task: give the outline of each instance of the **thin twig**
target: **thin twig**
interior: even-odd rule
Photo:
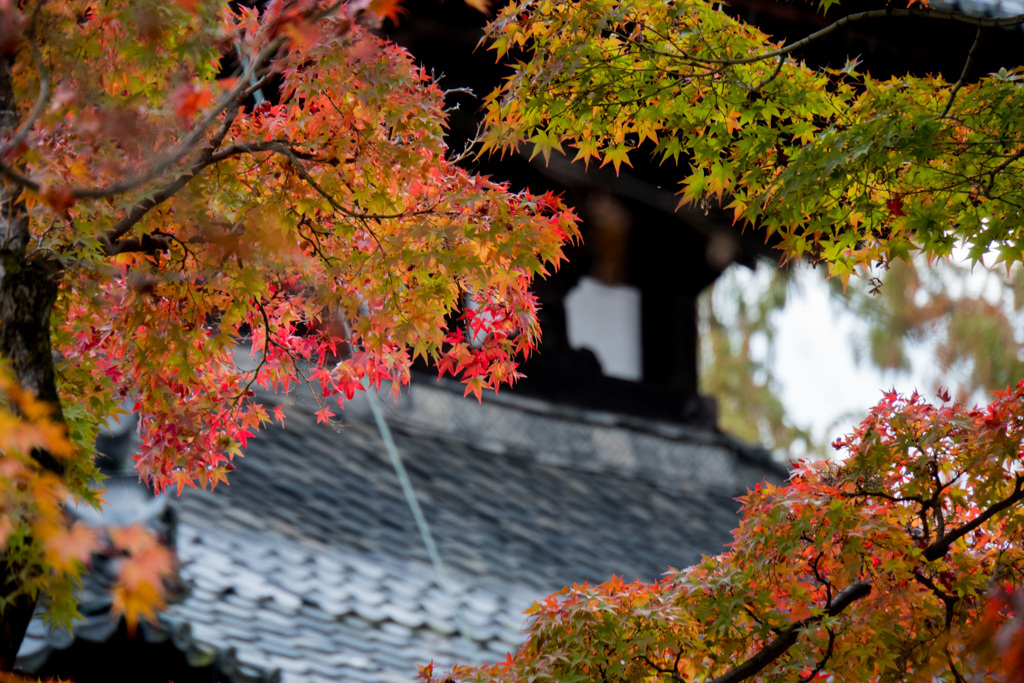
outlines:
[[[986,196],[990,193],[994,185],[997,175],[1007,168],[1009,165],[1018,160],[1024,155],[1024,146],[1023,146],[1013,154],[1007,158],[992,170],[987,173],[989,177],[989,182],[987,183],[985,192]]]
[[[914,8],[906,9],[890,7],[884,9],[872,10],[850,14],[819,30],[797,41],[772,51],[746,57],[722,59],[696,57],[681,51],[677,54],[647,50],[668,57],[679,58],[698,63],[724,65],[738,65],[754,63],[789,54],[829,35],[849,24],[860,21],[883,18],[915,18],[945,20],[975,26],[979,28],[1012,27],[1024,24],[1024,14],[998,18],[973,17],[959,12]]]
[[[186,185],[206,167],[218,161],[214,159],[214,154],[223,142],[239,112],[239,104],[237,100],[225,110],[225,116],[220,126],[197,160],[182,174],[135,204],[124,217],[105,234],[103,239],[108,252],[115,247],[116,242],[129,231],[152,209],[172,197]]]
[[[775,68],[770,75],[755,85],[748,88],[748,91],[752,93],[757,93],[779,75],[787,57],[783,55],[779,57],[779,58]]]
[[[978,27],[973,43],[968,53],[960,76],[958,80],[951,89],[945,106],[939,118],[946,118],[951,109],[957,94],[966,82],[975,54],[980,42],[983,31],[983,27]]]
[[[826,649],[821,658],[816,664],[814,669],[804,676],[799,679],[799,683],[808,683],[816,677],[823,669],[832,655],[834,650],[834,646],[836,638],[835,633],[831,628],[826,628],[829,635],[829,639],[827,644]]]
[[[1024,476],[1017,476],[1013,493],[1001,501],[991,506],[978,516],[937,539],[925,549],[923,555],[928,562],[933,561],[942,557],[948,552],[949,548],[954,542],[982,525],[995,515],[1019,502],[1024,500]]]
[[[823,614],[809,617],[794,622],[777,637],[739,665],[711,681],[711,683],[738,683],[754,676],[785,653],[795,644],[801,633],[806,627],[820,622],[825,615],[835,616],[843,612],[848,606],[870,594],[872,590],[872,583],[861,580],[852,584],[838,593],[833,600],[829,602]]]
[[[250,64],[238,79],[236,85],[222,96],[215,107],[211,108],[202,119],[172,152],[156,162],[145,172],[132,178],[127,178],[103,187],[76,187],[70,189],[70,195],[76,199],[95,199],[111,197],[131,191],[145,185],[164,174],[193,151],[212,124],[221,114],[237,102],[239,96],[249,88],[251,79],[263,65],[286,41],[286,37],[282,36],[269,43]],[[40,184],[10,167],[0,161],[0,173],[21,186],[36,192],[40,191]]]

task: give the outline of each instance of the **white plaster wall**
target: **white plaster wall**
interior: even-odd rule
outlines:
[[[642,376],[641,337],[641,302],[639,289],[623,285],[608,286],[586,276],[568,293],[565,302],[569,343],[574,348],[588,348],[596,354],[605,375],[628,380],[640,380]]]

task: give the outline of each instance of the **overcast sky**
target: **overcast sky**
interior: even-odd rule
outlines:
[[[924,392],[931,390],[923,373],[904,373],[882,372],[866,363],[856,363],[854,348],[865,332],[865,324],[843,308],[830,294],[828,285],[815,272],[803,271],[797,275],[798,285],[787,306],[776,318],[776,376],[782,387],[781,399],[795,425],[810,426],[815,436],[827,436],[826,444],[851,430],[880,399],[883,391],[894,387],[902,393],[911,393],[916,387]]]

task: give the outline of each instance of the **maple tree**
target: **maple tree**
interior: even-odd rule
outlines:
[[[250,399],[256,386],[282,389],[304,381],[316,390],[322,419],[358,389],[407,382],[412,359],[424,358],[463,380],[473,395],[516,379],[516,358],[529,353],[540,339],[530,279],[559,264],[563,243],[576,237],[576,218],[556,197],[513,193],[501,184],[460,170],[444,145],[445,96],[403,50],[375,36],[369,28],[402,9],[392,0],[272,0],[260,9],[219,1],[95,0],[0,0],[0,359],[4,364],[0,441],[0,548],[5,575],[0,590],[0,669],[10,668],[40,592],[47,593],[52,617],[66,625],[74,613],[72,588],[90,554],[102,542],[82,527],[68,528],[59,506],[68,493],[97,503],[91,458],[98,429],[128,398],[140,416],[136,471],[157,490],[222,483],[248,439],[273,415]],[[113,604],[131,623],[157,609],[169,561],[136,529],[109,530],[109,542],[126,556]],[[257,362],[246,371],[233,358],[240,337],[250,342]]]
[[[458,680],[489,681],[558,680],[740,681],[745,680],[990,680],[1001,673],[1018,681],[1023,663],[1024,614],[1016,588],[1024,577],[1024,476],[1020,464],[1024,394],[1024,384],[1002,393],[989,407],[969,409],[953,402],[934,407],[915,394],[907,399],[890,392],[853,434],[835,445],[849,455],[842,463],[811,461],[800,463],[786,487],[762,484],[743,497],[743,516],[729,551],[652,584],[621,582],[574,586],[533,606],[526,645],[503,663],[481,668],[455,670]]]
[[[833,19],[813,34],[783,45],[712,1],[608,0],[512,0],[487,29],[498,56],[514,55],[511,75],[487,100],[485,149],[504,153],[528,144],[531,154],[574,153],[577,163],[622,166],[642,157],[678,170],[682,202],[724,207],[734,218],[776,240],[786,261],[821,263],[845,287],[854,274],[875,275],[896,260],[946,258],[959,247],[976,263],[989,253],[1007,266],[1024,261],[1019,227],[1024,161],[1021,66],[1014,64],[974,81],[967,77],[984,30],[1024,25],[1024,15],[1001,18],[971,16],[922,4],[866,10]],[[787,486],[760,485],[742,498],[742,518],[727,552],[653,583],[576,585],[533,605],[524,646],[501,663],[437,674],[429,664],[420,671],[424,680],[497,681],[909,681],[1024,680],[1024,384],[1023,380],[983,407],[968,408],[942,393],[938,404],[889,392],[850,436],[836,441],[837,460],[798,463]],[[978,30],[959,79],[952,83],[937,76],[872,77],[854,62],[813,68],[800,60],[800,49],[847,26],[892,17],[963,23]],[[822,0],[821,13],[838,3]]]

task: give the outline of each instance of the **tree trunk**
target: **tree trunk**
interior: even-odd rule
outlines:
[[[21,190],[10,180],[0,178],[0,359],[9,364],[21,386],[54,406],[54,421],[63,421],[56,384],[50,334],[50,320],[60,283],[60,263],[40,252],[30,253],[30,223],[24,204],[17,200]],[[0,671],[11,670],[35,607],[35,599],[20,593],[17,598],[5,604],[0,615]],[[10,139],[17,127],[18,113],[11,78],[11,59],[0,59],[0,144]],[[5,556],[0,559],[0,597],[12,594],[18,590],[23,569]],[[64,475],[64,464],[49,453],[36,450],[31,455],[41,467],[60,476]]]

